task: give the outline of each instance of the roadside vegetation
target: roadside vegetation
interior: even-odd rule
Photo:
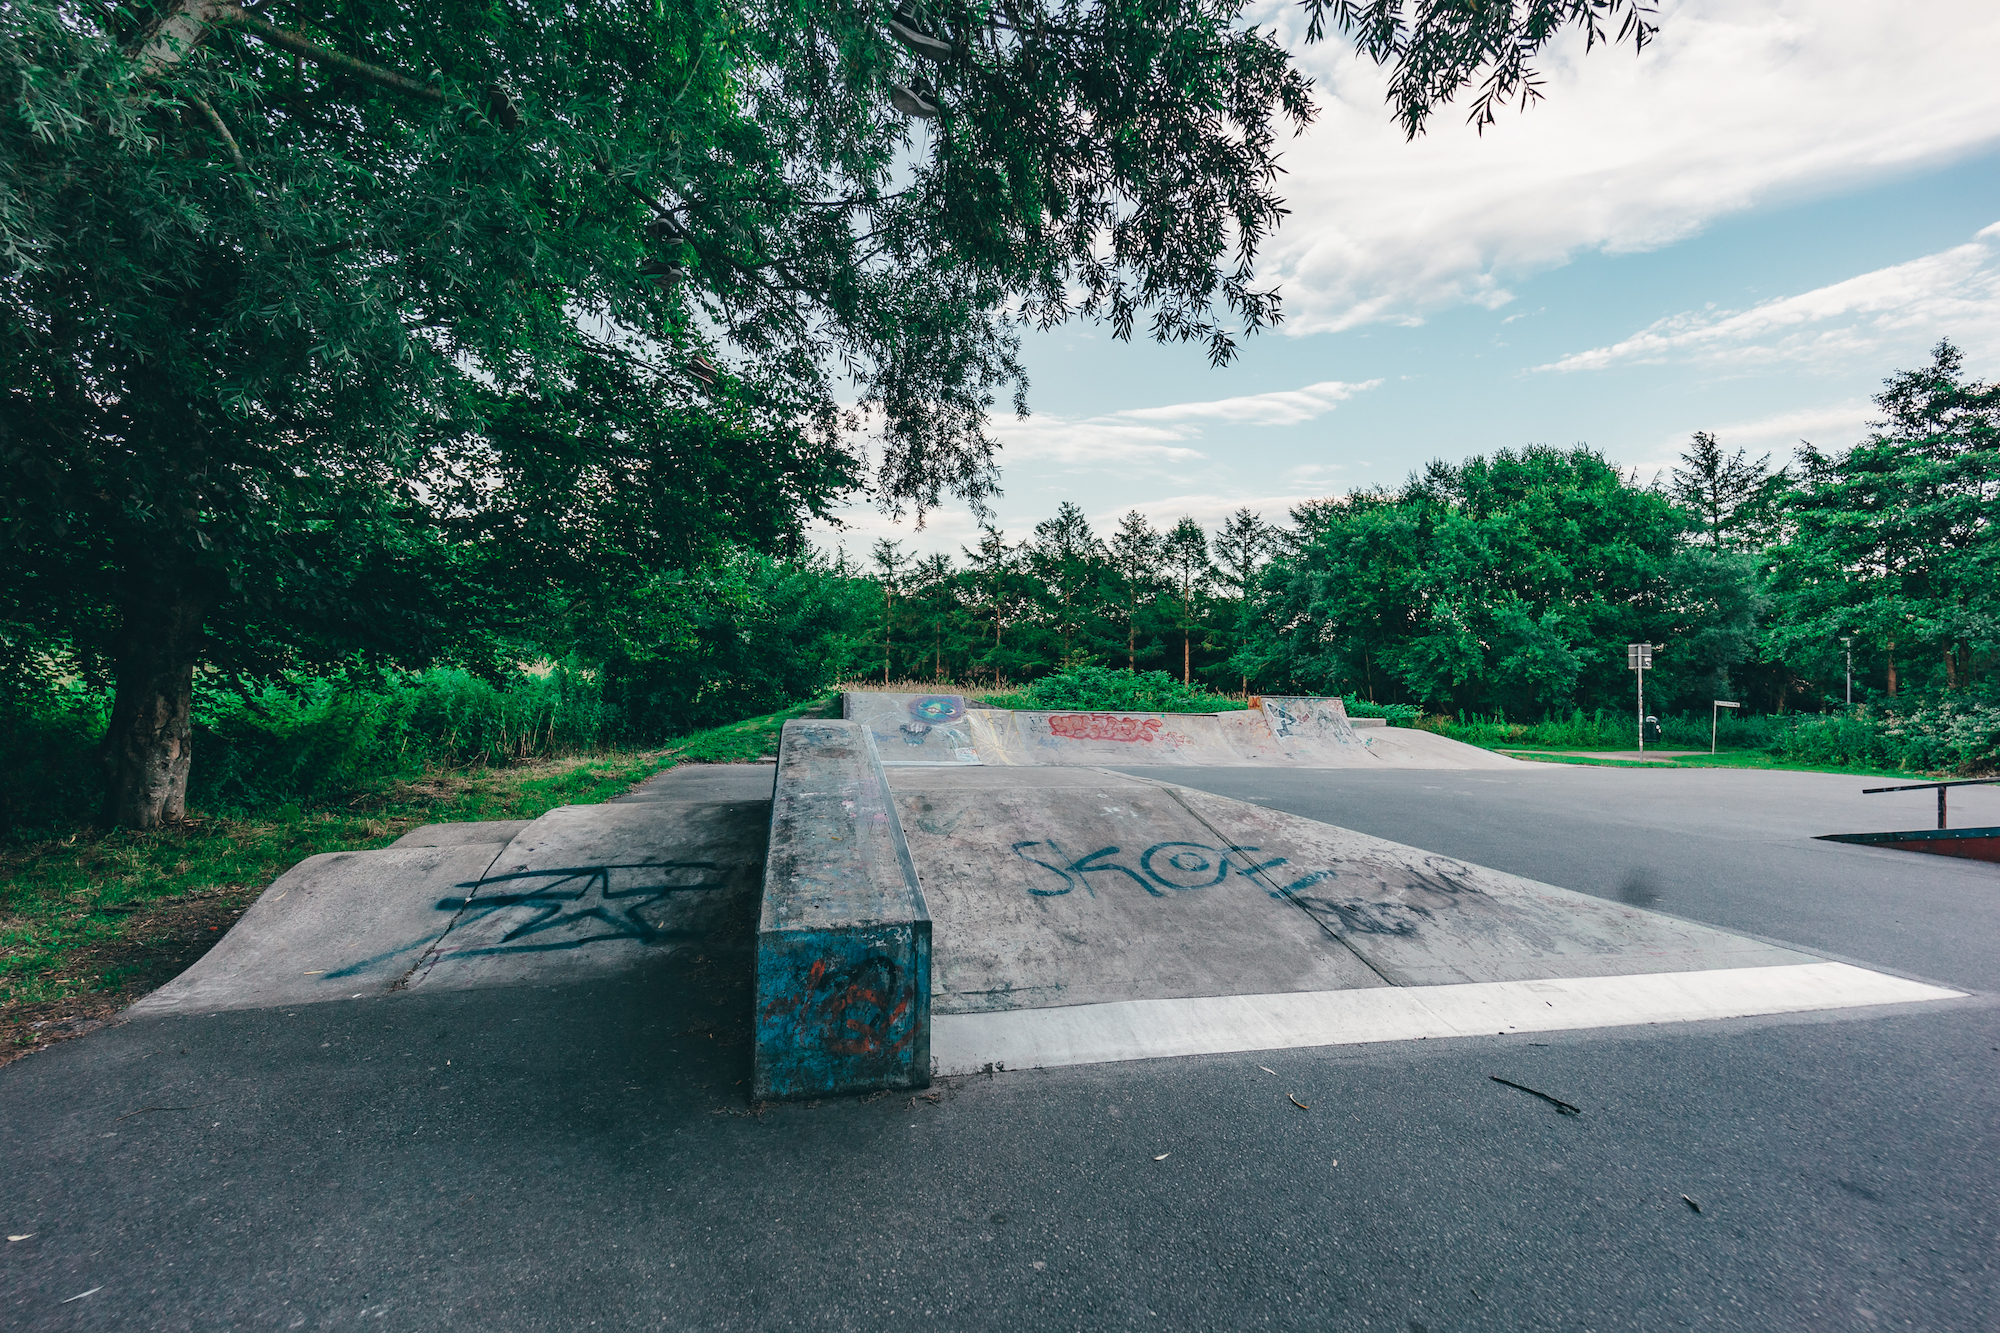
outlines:
[[[782,724],[793,717],[826,715],[838,702],[824,695],[805,704],[702,731],[656,748],[561,754],[547,752],[479,757],[451,768],[433,765],[340,787],[320,783],[309,794],[288,786],[263,804],[235,805],[150,832],[79,827],[59,837],[0,844],[0,1060],[56,1035],[72,1035],[76,1018],[87,1024],[175,975],[201,954],[275,877],[303,858],[319,853],[384,847],[415,827],[435,822],[531,819],[559,805],[601,802],[678,763],[750,762],[774,753]]]

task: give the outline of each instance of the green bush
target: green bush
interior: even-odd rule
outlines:
[[[1980,774],[2000,770],[2000,707],[1980,702],[1949,700],[1916,704],[1903,712],[1865,706],[1850,714],[1798,715],[1770,747],[1773,753],[1792,762]]]
[[[1243,710],[1246,704],[1183,682],[1163,671],[1138,672],[1085,665],[1040,678],[1018,693],[989,699],[995,706],[1033,709],[1200,713]]]
[[[1349,717],[1386,719],[1391,726],[1414,727],[1421,714],[1421,708],[1412,704],[1380,704],[1360,699],[1354,695],[1349,695],[1343,701],[1345,710]]]
[[[1585,750],[1629,750],[1637,747],[1637,714],[1598,709],[1588,713],[1578,709],[1564,717],[1547,717],[1535,723],[1511,723],[1498,716],[1461,715],[1459,719],[1444,719],[1435,729],[1454,739],[1485,746],[1508,745]],[[1793,719],[1761,716],[1742,717],[1725,712],[1717,723],[1716,743],[1722,749],[1761,749],[1769,746],[1788,731]],[[1665,749],[1707,749],[1710,744],[1710,716],[1701,711],[1660,717],[1662,739],[1649,743]]]
[[[774,711],[823,692],[874,650],[861,641],[870,608],[880,599],[879,589],[820,560],[780,561],[744,551],[699,574],[667,573],[649,582],[607,628],[605,639],[586,645],[593,658],[604,662],[604,696],[625,739],[644,743]]]

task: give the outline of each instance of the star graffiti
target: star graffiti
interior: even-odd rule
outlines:
[[[692,937],[698,932],[662,929],[645,914],[676,895],[713,892],[728,887],[723,869],[712,861],[591,866],[524,871],[474,880],[457,886],[470,891],[464,899],[444,899],[438,906],[463,913],[448,933],[458,934],[503,912],[519,909],[525,915],[485,947],[451,949],[450,953],[461,954],[572,948],[605,940],[630,939],[647,944]]]

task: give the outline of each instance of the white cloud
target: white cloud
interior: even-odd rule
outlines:
[[[1745,367],[1781,361],[1843,364],[1864,357],[1880,362],[1888,354],[1906,355],[1943,333],[1978,354],[2000,344],[2000,223],[1983,229],[1971,243],[1796,295],[1773,299],[1743,311],[1704,310],[1671,316],[1617,343],[1570,355],[1536,369],[1565,371],[1594,370],[1627,363],[1687,362]]]
[[[1272,392],[1212,401],[1151,408],[1129,409],[1117,414],[1128,419],[1153,421],[1183,421],[1210,420],[1253,425],[1287,425],[1303,423],[1331,411],[1340,402],[1360,392],[1380,386],[1381,379],[1358,383],[1327,381],[1296,390]]]
[[[1580,251],[1644,251],[1689,236],[1716,218],[1762,203],[1826,192],[1920,165],[1940,163],[2000,142],[2000,81],[1992,73],[2000,42],[2000,7],[1987,0],[1931,0],[1919,9],[1856,0],[1668,0],[1660,6],[1661,38],[1637,59],[1624,47],[1584,54],[1580,41],[1564,40],[1542,62],[1547,99],[1525,113],[1507,112],[1482,138],[1462,123],[1463,110],[1447,108],[1425,138],[1404,143],[1383,100],[1384,75],[1339,39],[1305,48],[1297,6],[1275,2],[1263,12],[1318,80],[1322,119],[1286,151],[1282,190],[1293,213],[1264,251],[1264,272],[1283,281],[1289,333],[1329,332],[1377,321],[1416,323],[1430,310],[1453,304],[1503,305],[1508,280],[1559,265]]]
[[[1085,419],[1040,414],[1024,420],[996,420],[991,428],[1004,445],[1003,458],[1009,461],[1048,461],[1069,464],[1131,465],[1197,462],[1206,456],[1190,442],[1201,439],[1204,425],[1279,426],[1302,424],[1334,410],[1340,402],[1380,384],[1380,379],[1359,383],[1328,381],[1301,388],[1218,400],[1129,409]]]

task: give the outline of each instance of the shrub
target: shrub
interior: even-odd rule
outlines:
[[[1380,704],[1360,699],[1354,695],[1349,695],[1343,701],[1346,713],[1351,717],[1386,719],[1391,726],[1415,727],[1421,715],[1421,708],[1412,704]]]
[[[1055,710],[1091,710],[1165,712],[1212,712],[1242,710],[1246,704],[1183,682],[1163,671],[1137,672],[1086,665],[1039,678],[1021,692],[988,700],[998,706]]]

